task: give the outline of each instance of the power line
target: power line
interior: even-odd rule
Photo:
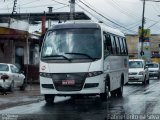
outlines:
[[[134,15],[132,11],[132,13],[128,12],[129,10],[128,9],[126,10],[120,6],[119,5],[116,1],[112,0],[110,1],[114,4],[111,5],[113,5],[117,8],[118,8],[119,11],[127,16],[132,18],[136,18],[137,19],[138,18],[139,20],[139,15],[138,17],[135,13]],[[107,2],[105,0],[103,1]]]
[[[130,25],[127,25],[127,27],[132,26],[128,29],[132,29],[131,30],[136,27],[138,27],[140,23],[138,23],[142,20],[139,20],[139,21]],[[95,9],[95,7],[94,7],[90,4],[87,2],[86,1],[86,0],[85,1],[88,5],[91,5],[89,6]],[[119,29],[121,27],[115,27]],[[116,20],[113,21],[118,22]],[[119,5],[118,7],[120,7]],[[111,19],[113,19],[112,17]],[[106,1],[105,0],[105,2],[106,2]],[[135,24],[136,24],[136,25],[135,26]],[[133,25],[134,25],[134,26],[133,27]],[[84,0],[83,0],[83,1],[84,1]]]
[[[54,10],[63,9],[61,8],[69,7],[69,5],[67,5],[65,6],[53,9]]]
[[[80,8],[87,12],[93,17],[98,20],[98,18],[97,17],[93,15],[94,14],[90,12],[83,7],[77,3],[76,3]],[[104,24],[110,27],[113,27],[109,25],[102,21]],[[91,21],[93,21],[92,19]]]
[[[21,6],[29,4],[30,4],[38,1],[36,0],[34,1],[22,4]]]
[[[86,0],[85,1],[85,3],[86,3],[91,7],[96,10],[98,9],[96,8],[90,4],[91,3],[86,2]],[[115,20],[115,19],[108,16],[109,19],[112,19],[112,22],[114,19],[114,22],[119,22]],[[117,26],[117,28],[118,28],[118,27]],[[83,1],[84,1],[84,0],[83,0]]]
[[[51,0],[53,1],[60,4],[64,5],[68,5],[66,4],[55,0]]]
[[[160,23],[160,21],[157,21],[157,22],[149,26],[148,29],[159,23]]]
[[[81,3],[96,13],[110,22],[116,25],[129,31],[135,32],[135,31],[129,29],[121,25],[120,25],[117,23],[109,19],[100,13],[93,9],[82,1],[80,0],[79,0]],[[138,32],[136,32],[136,33],[137,33]]]

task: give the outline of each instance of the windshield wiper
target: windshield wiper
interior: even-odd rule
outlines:
[[[44,56],[44,58],[48,57],[46,58],[53,57],[62,57],[69,61],[70,61],[72,60],[63,55],[46,55],[48,56]]]
[[[64,53],[67,54],[80,55],[87,56],[88,58],[94,60],[98,58],[93,58],[89,55],[84,53],[75,53],[71,52],[73,53]]]

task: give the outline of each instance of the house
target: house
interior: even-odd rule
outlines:
[[[26,31],[9,28],[4,27],[0,27],[0,63],[10,63],[14,64],[22,70],[26,71],[26,65],[28,70],[28,71],[37,72],[35,73],[38,74],[39,53],[39,36],[37,35],[31,34]],[[35,69],[33,70],[29,70],[30,68],[29,66],[32,66],[32,69]],[[35,74],[31,74],[34,75],[36,75]],[[37,78],[37,74],[36,76]]]

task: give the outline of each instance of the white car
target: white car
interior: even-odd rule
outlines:
[[[160,67],[159,63],[153,62],[152,63],[148,63],[147,65],[149,70],[149,77],[157,77],[158,80],[160,77]]]
[[[15,87],[19,87],[21,91],[22,90],[25,90],[25,77],[19,70],[16,66],[12,64],[0,63],[0,88],[2,89],[6,89],[12,92],[13,92],[14,88]]]
[[[146,65],[145,61],[141,59],[130,59],[129,62],[129,82],[142,82],[142,84],[147,84],[145,83],[149,84],[149,74],[148,67]]]

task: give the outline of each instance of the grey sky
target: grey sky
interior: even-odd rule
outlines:
[[[85,12],[89,15],[90,13],[93,18],[94,15],[94,17],[93,21],[97,19],[102,21],[106,24],[115,28],[118,28],[122,30],[122,32],[129,33],[136,33],[138,28],[141,24],[142,12],[142,1],[140,0],[80,0],[82,1],[89,6],[112,21],[131,30],[131,31],[126,30],[108,21],[88,8],[78,0],[76,0],[77,5],[76,6],[76,11],[82,11],[87,10],[89,12]],[[20,13],[29,12],[39,12],[48,11],[48,6],[52,6],[54,11],[56,12],[63,11],[69,11],[69,4],[68,0],[20,0],[16,0],[18,1],[17,6],[17,13],[22,12]],[[151,31],[151,33],[155,34],[159,34],[160,32],[160,17],[156,16],[160,14],[160,2],[151,2],[147,1],[146,4],[146,9],[145,13],[146,21],[145,28],[149,28],[150,27]],[[5,0],[0,0],[0,13],[10,13],[12,12],[13,0]],[[150,26],[154,25],[151,28]],[[81,7],[77,6],[80,5]]]

